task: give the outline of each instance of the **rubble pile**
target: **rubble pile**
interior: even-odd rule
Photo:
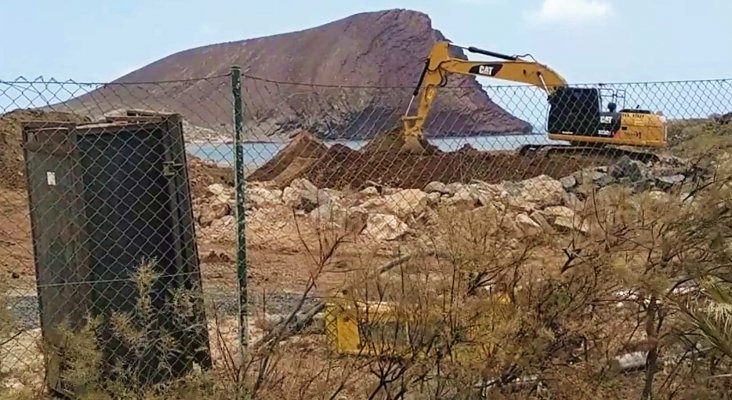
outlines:
[[[504,215],[503,222],[520,236],[548,230],[586,232],[590,228],[576,216],[593,192],[615,186],[629,187],[635,192],[646,191],[671,192],[686,184],[702,179],[706,172],[679,159],[671,158],[656,164],[645,164],[625,157],[609,165],[581,169],[557,179],[545,174],[518,181],[503,181],[496,183],[473,179],[468,182],[454,182],[446,184],[439,181],[432,181],[419,188],[400,188],[371,182],[359,190],[346,189],[342,190],[320,187],[306,178],[295,178],[282,188],[277,181],[248,182],[246,190],[247,228],[255,242],[259,236],[282,236],[288,219],[296,218],[315,226],[355,231],[361,238],[379,242],[395,241],[416,235],[425,228],[435,223],[440,210],[456,211],[495,210]],[[234,228],[235,200],[233,187],[217,183],[208,187],[206,196],[194,201],[197,221],[204,230],[233,235]]]

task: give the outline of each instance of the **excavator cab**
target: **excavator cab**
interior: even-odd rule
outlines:
[[[596,88],[572,87],[567,86],[559,88],[549,96],[548,100],[550,105],[547,126],[550,135],[555,134],[579,136],[583,138],[590,137],[610,137],[620,129],[621,116],[617,109],[617,104],[613,101],[608,102],[607,109],[603,110],[602,94],[601,90]]]
[[[575,132],[594,133],[598,132],[600,127],[601,99],[599,90],[592,88],[583,88],[561,87],[548,96],[549,108],[547,127],[550,133],[574,134]]]
[[[607,109],[603,109],[603,89],[588,87],[576,87],[564,86],[558,88],[548,96],[549,108],[547,127],[550,139],[555,140],[567,141],[571,144],[581,144],[595,146],[610,144],[621,145],[659,147],[664,147],[666,139],[665,119],[648,110],[638,108],[617,110],[617,102],[618,94],[613,91],[611,100],[607,105]]]

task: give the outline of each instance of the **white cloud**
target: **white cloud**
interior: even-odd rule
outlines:
[[[577,23],[586,22],[604,17],[608,15],[612,12],[612,6],[605,0],[544,0],[538,10],[528,15],[529,19],[535,22],[548,23]]]

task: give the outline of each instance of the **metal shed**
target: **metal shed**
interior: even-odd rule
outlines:
[[[147,338],[143,348],[133,348],[113,334],[108,323],[97,332],[108,367],[104,372],[112,374],[112,365],[121,360],[147,383],[161,382],[184,374],[192,369],[195,363],[204,368],[210,367],[211,361],[192,211],[180,115],[129,111],[125,116],[106,119],[99,123],[78,125],[65,123],[29,123],[24,126],[23,136],[42,333],[46,343],[60,351],[63,345],[57,330],[60,323],[67,322],[76,330],[88,316],[108,321],[112,313],[133,312],[141,298],[132,277],[145,260],[152,260],[159,278],[151,288],[150,315],[135,314],[133,321],[145,327]],[[60,358],[51,356],[46,361],[50,388],[63,394],[76,390],[58,377],[65,366]],[[177,288],[194,295],[191,313],[185,313],[174,307],[172,299]],[[174,338],[174,348],[160,348],[164,333]],[[168,368],[161,367],[161,361],[166,361]]]

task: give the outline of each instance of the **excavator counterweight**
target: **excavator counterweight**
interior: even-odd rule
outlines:
[[[451,57],[449,50],[452,43],[439,40],[433,47],[426,61],[406,112],[402,119],[402,150],[418,154],[424,152],[427,144],[424,126],[439,88],[447,84],[447,74],[455,74],[487,77],[533,85],[546,92],[549,105],[547,128],[549,139],[568,142],[570,146],[554,145],[542,145],[537,147],[553,149],[571,147],[577,152],[577,145],[595,149],[607,145],[638,147],[666,147],[666,121],[663,116],[648,110],[632,109],[615,110],[615,104],[611,103],[607,111],[603,111],[600,90],[595,88],[571,87],[561,75],[550,67],[535,61],[472,47],[457,46],[469,52],[494,57],[502,61],[472,61]],[[418,101],[416,115],[409,115],[416,98]]]

